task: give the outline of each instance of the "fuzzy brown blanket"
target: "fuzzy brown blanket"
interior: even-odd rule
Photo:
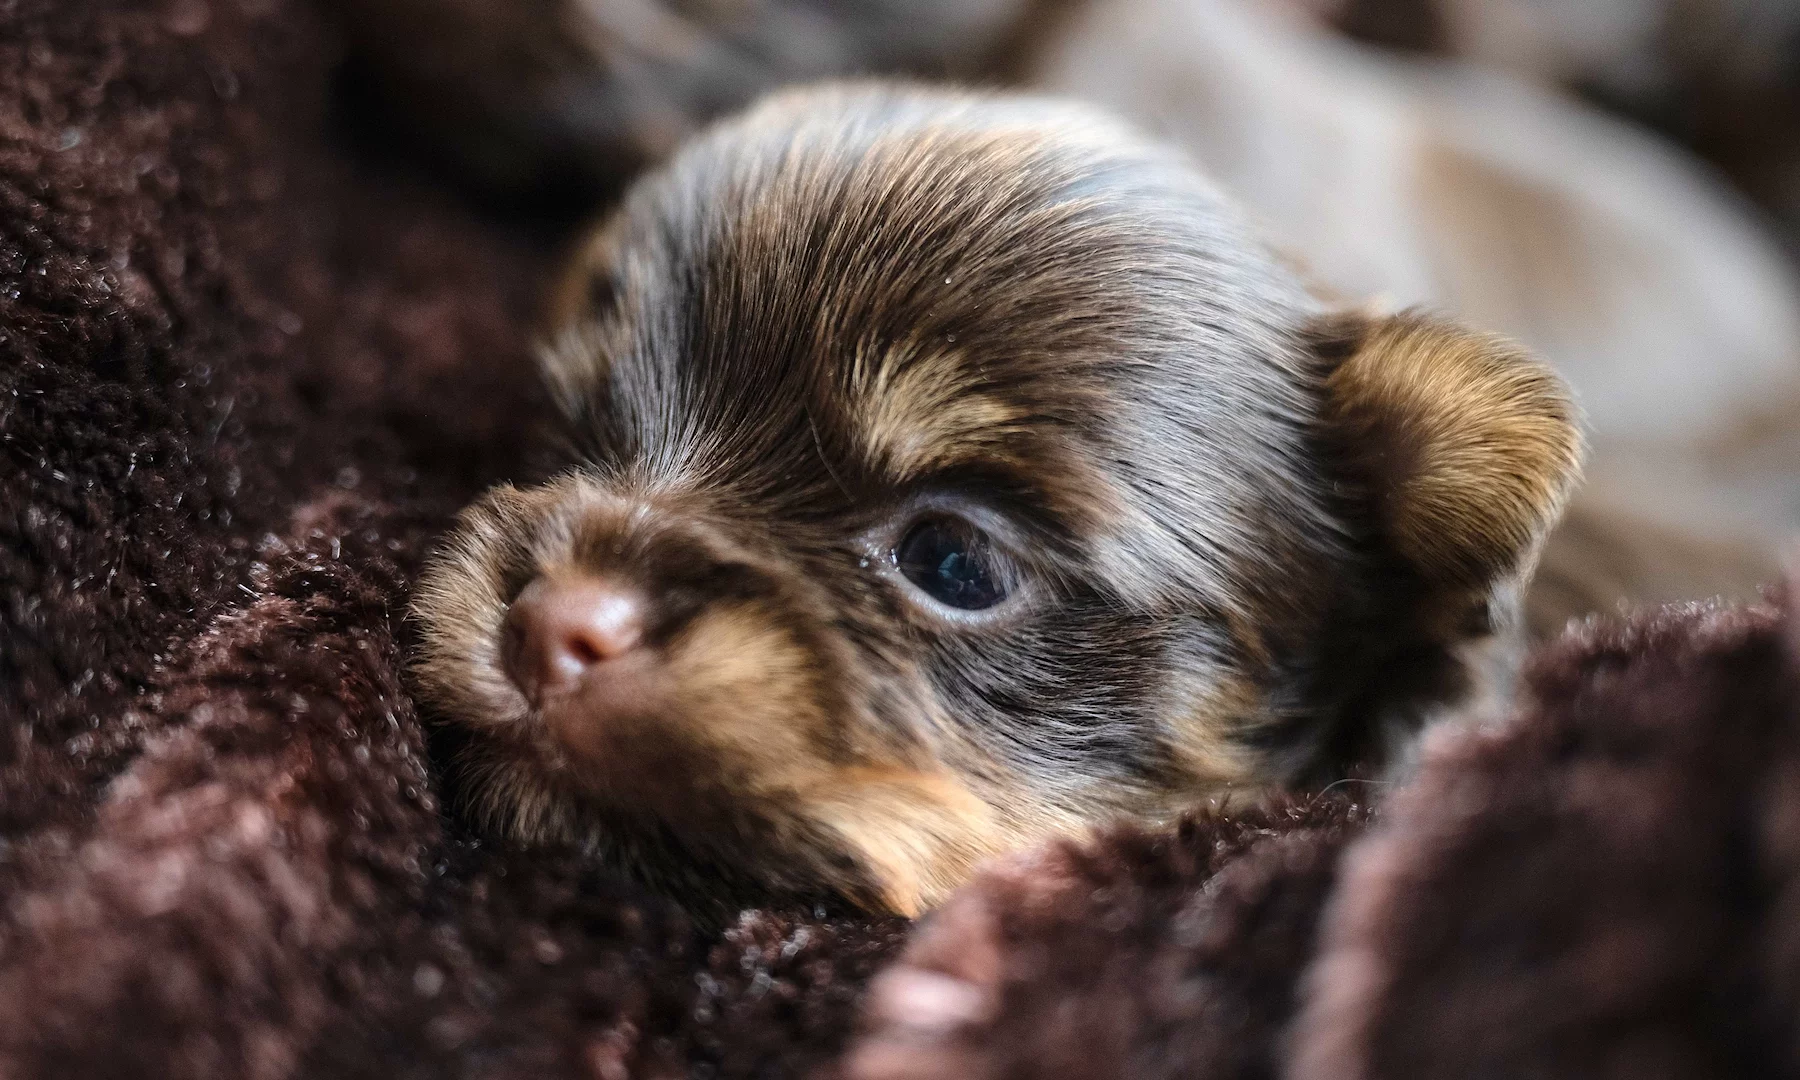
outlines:
[[[1509,721],[1436,738],[1421,773],[1371,821],[1355,786],[1243,816],[1199,819],[1166,836],[1127,831],[997,867],[925,927],[897,965],[907,927],[809,912],[757,912],[713,933],[575,857],[493,849],[458,824],[434,739],[406,689],[404,599],[420,558],[453,511],[493,478],[525,472],[536,401],[523,329],[554,244],[520,226],[499,226],[371,147],[349,147],[332,115],[340,41],[303,0],[13,0],[0,4],[0,822],[0,1077],[782,1077],[853,1072],[861,1076],[1695,1076],[1800,1071],[1800,731],[1794,727],[1795,645],[1783,602],[1741,611],[1684,610],[1578,633],[1538,658],[1526,706]]]

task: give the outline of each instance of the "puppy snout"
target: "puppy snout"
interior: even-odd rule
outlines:
[[[531,582],[510,605],[504,625],[503,664],[508,675],[534,705],[549,696],[575,689],[594,671],[634,650],[642,640],[647,601],[638,590],[606,578],[584,575],[542,576]]]

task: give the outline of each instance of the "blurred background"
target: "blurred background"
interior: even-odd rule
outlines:
[[[1269,238],[1335,302],[1390,308],[1426,306],[1525,341],[1572,381],[1587,413],[1592,450],[1589,479],[1547,551],[1530,607],[1533,629],[1547,634],[1577,615],[1626,603],[1755,595],[1800,529],[1800,31],[1800,0],[529,0],[334,0],[354,46],[345,78],[346,111],[365,134],[454,176],[500,211],[569,221],[595,210],[709,120],[779,85],[846,75],[897,75],[1072,96],[1099,103],[1185,148],[1260,219]]]

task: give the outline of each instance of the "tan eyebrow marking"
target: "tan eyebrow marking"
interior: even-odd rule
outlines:
[[[995,394],[969,389],[969,365],[959,353],[941,350],[910,357],[900,362],[856,363],[853,390],[861,445],[871,464],[896,480],[908,480],[974,457],[993,455],[1002,448],[1007,437],[1023,430],[1024,411]]]

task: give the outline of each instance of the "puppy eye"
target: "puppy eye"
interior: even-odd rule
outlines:
[[[991,608],[1005,598],[1006,590],[996,567],[991,543],[984,532],[961,520],[934,516],[917,522],[905,535],[893,551],[894,564],[907,579],[933,599],[949,607],[966,610]]]

